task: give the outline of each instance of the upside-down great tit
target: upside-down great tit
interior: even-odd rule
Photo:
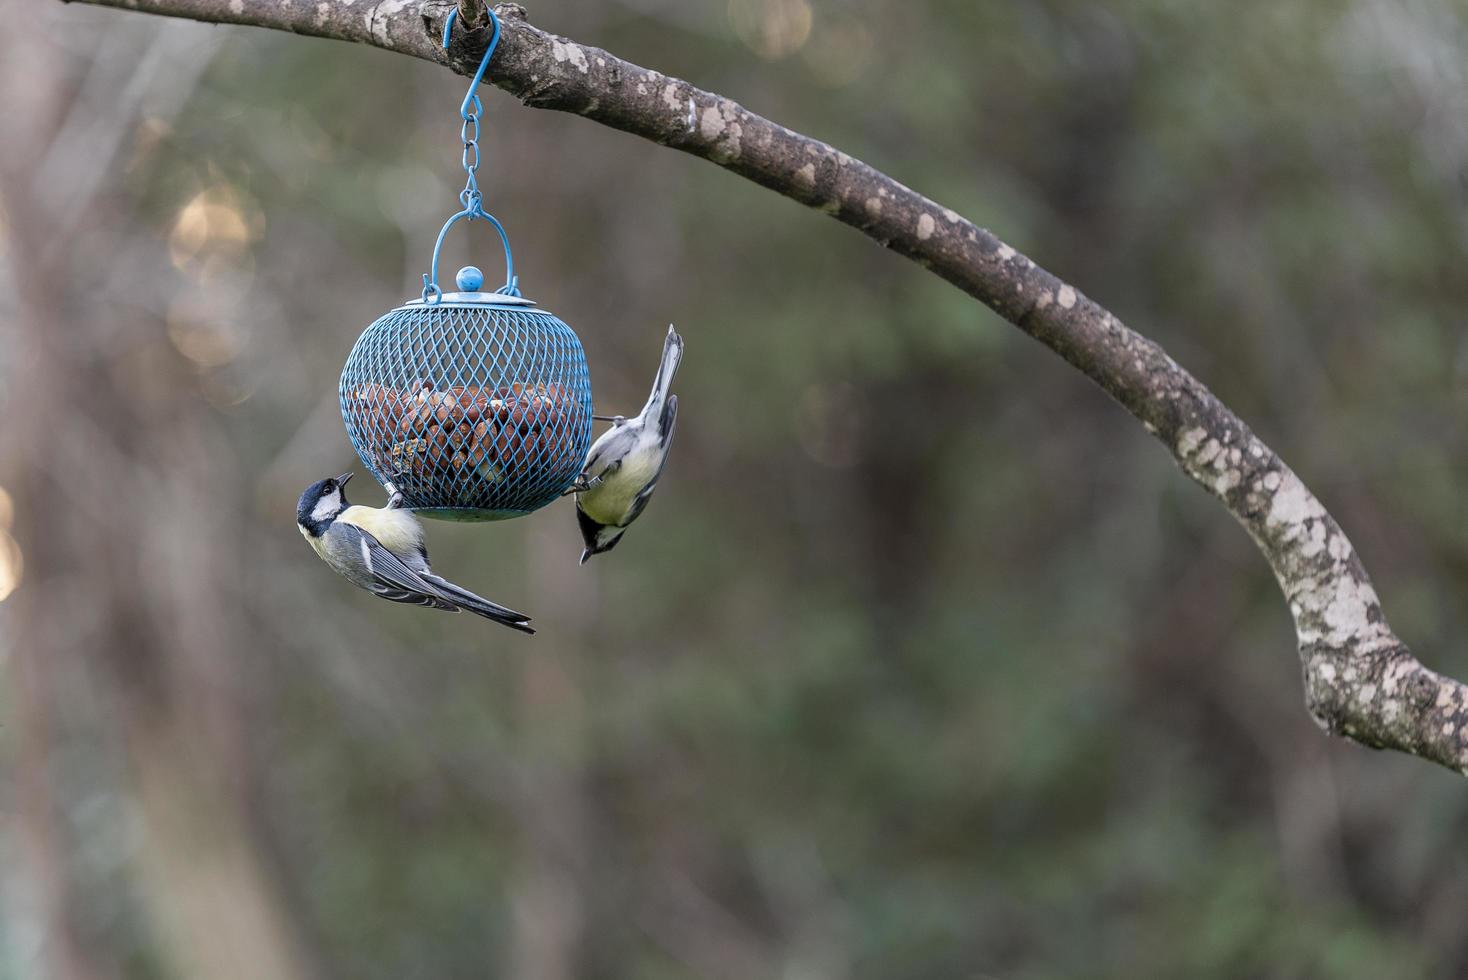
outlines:
[[[302,495],[298,504],[297,525],[316,553],[333,569],[352,583],[390,601],[417,604],[452,612],[467,611],[526,633],[534,633],[527,616],[484,599],[434,574],[429,563],[422,526],[410,511],[394,507],[376,508],[348,504],[343,490],[352,473],[315,482]]]

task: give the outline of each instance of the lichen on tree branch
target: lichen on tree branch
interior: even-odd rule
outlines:
[[[793,132],[719,95],[532,26],[519,6],[501,3],[502,37],[490,66],[489,79],[530,106],[569,112],[700,157],[835,218],[955,285],[1054,351],[1112,395],[1168,449],[1185,473],[1218,499],[1248,531],[1275,573],[1295,623],[1308,709],[1325,730],[1370,746],[1410,752],[1468,775],[1468,688],[1421,665],[1389,627],[1363,564],[1340,526],[1294,472],[1209,390],[1151,341],[988,231],[824,142]],[[459,0],[375,0],[80,0],[89,3],[216,23],[245,24],[374,45],[472,74],[489,36],[484,28],[462,32],[449,52],[440,47],[443,20]]]

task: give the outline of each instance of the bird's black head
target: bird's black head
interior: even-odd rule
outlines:
[[[308,487],[298,501],[297,522],[302,531],[313,537],[319,537],[331,524],[339,514],[349,506],[344,494],[344,487],[354,474],[349,472],[337,477],[321,480]]]
[[[579,500],[576,507],[578,524],[582,533],[585,546],[580,559],[580,564],[584,565],[592,556],[610,551],[620,540],[627,528],[601,524],[582,511]]]

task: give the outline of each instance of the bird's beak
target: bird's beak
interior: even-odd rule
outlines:
[[[344,487],[350,479],[354,476],[354,472],[349,471],[335,478],[335,482],[341,487]]]

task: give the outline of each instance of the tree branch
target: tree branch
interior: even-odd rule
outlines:
[[[1468,687],[1425,668],[1389,628],[1364,567],[1341,528],[1299,478],[1216,397],[1153,342],[1123,325],[1115,316],[990,233],[832,146],[791,131],[719,95],[535,28],[518,5],[500,4],[503,34],[488,73],[493,82],[530,106],[571,112],[707,160],[843,222],[954,284],[1060,355],[1114,397],[1174,455],[1184,472],[1215,496],[1248,531],[1270,564],[1288,601],[1297,631],[1308,709],[1325,730],[1373,747],[1405,750],[1468,775]],[[473,74],[488,32],[469,32],[447,53],[439,45],[443,21],[456,0],[374,0],[81,0],[92,3],[217,23],[245,24],[370,44]]]

